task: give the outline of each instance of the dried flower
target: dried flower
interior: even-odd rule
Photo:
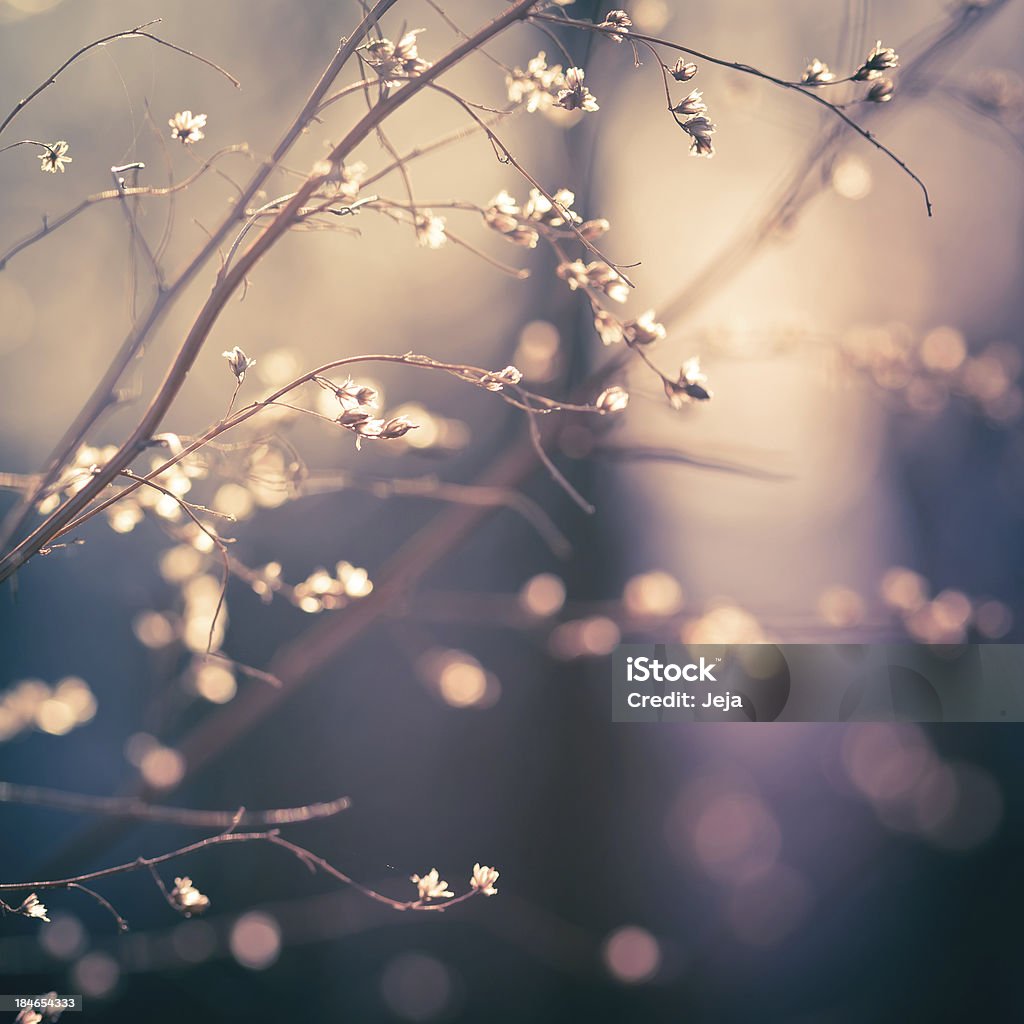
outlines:
[[[434,216],[430,210],[425,210],[422,216],[418,218],[416,225],[417,240],[420,246],[435,250],[441,248],[447,241],[447,235],[445,229],[446,222],[444,218]]]
[[[378,392],[373,387],[357,384],[350,376],[342,384],[338,385],[323,378],[317,378],[317,383],[333,391],[339,402],[345,410],[351,410],[363,407],[375,407],[378,402]]]
[[[419,57],[417,38],[425,29],[415,29],[405,33],[399,40],[397,44],[388,39],[375,40],[363,47],[365,60],[388,86],[393,86],[406,79],[419,76],[431,67],[431,63]]]
[[[39,157],[41,164],[40,169],[44,172],[56,174],[59,170],[63,174],[66,164],[74,161],[72,157],[66,155],[70,146],[66,141],[61,140],[45,146],[45,151]]]
[[[187,877],[176,877],[174,886],[169,892],[170,899],[175,908],[186,915],[201,913],[210,907],[210,899],[194,887],[191,878]]]
[[[678,380],[674,382],[666,378],[664,382],[665,393],[673,407],[679,409],[691,401],[706,401],[712,397],[712,393],[704,387],[707,381],[706,375],[701,372],[699,357],[692,357],[686,361],[680,371]]]
[[[594,318],[595,327],[602,341],[606,346],[623,342],[624,338],[623,326],[614,315],[603,309],[598,309]]]
[[[358,161],[348,165],[324,161],[317,168],[322,169],[325,188],[330,192],[349,202],[355,201],[368,171],[366,164]]]
[[[528,219],[540,222],[551,227],[564,227],[567,223],[578,224],[582,222],[581,216],[571,209],[575,201],[575,195],[570,189],[560,188],[552,196],[553,202],[537,188],[531,189],[529,198],[523,209],[523,215]]]
[[[614,414],[625,410],[629,402],[629,394],[621,386],[613,386],[600,393],[595,401],[595,407],[603,414]]]
[[[497,894],[497,890],[494,884],[501,873],[496,869],[477,863],[474,866],[471,881],[471,888],[489,896]]]
[[[866,99],[871,102],[878,103],[889,102],[893,97],[895,91],[895,87],[894,83],[891,79],[883,77],[874,82],[867,92]]]
[[[685,61],[685,58],[679,58],[670,70],[670,73],[675,80],[679,82],[689,82],[698,72],[698,66],[694,63]]]
[[[201,141],[205,136],[201,129],[207,125],[207,114],[193,114],[190,109],[176,113],[168,122],[171,128],[171,137],[186,145]]]
[[[619,273],[605,263],[595,262],[584,264],[580,259],[567,263],[562,263],[556,270],[557,275],[567,282],[572,290],[582,288],[602,291],[615,302],[625,302],[628,297],[628,286]]]
[[[608,13],[603,21],[597,27],[601,29],[609,30],[614,33],[608,37],[613,41],[617,43],[621,42],[621,35],[626,34],[633,23],[624,10],[613,10]]]
[[[610,222],[604,218],[596,218],[582,223],[579,230],[579,234],[585,239],[590,240],[600,237],[607,233],[611,227]]]
[[[702,98],[702,94],[700,90],[693,90],[679,103],[671,109],[675,113],[687,117],[699,115],[703,115],[707,113],[707,107]]]
[[[637,318],[624,324],[622,328],[624,339],[629,345],[648,345],[665,339],[667,333],[665,326],[654,319],[654,310],[647,310]]]
[[[807,66],[801,77],[801,82],[805,84],[814,86],[827,84],[835,80],[835,75],[830,69],[828,65],[817,58],[813,58]]]
[[[40,1024],[44,1019],[42,1015],[34,1009],[27,1007],[20,1011],[15,1019],[14,1024]]]
[[[386,440],[397,439],[419,426],[404,415],[387,419],[371,417],[369,413],[363,409],[355,409],[344,412],[335,421],[356,433],[356,449],[361,449],[363,439]]]
[[[855,81],[866,81],[878,79],[884,71],[897,67],[900,59],[893,48],[883,47],[880,39],[868,56],[865,62],[857,71],[853,77]]]
[[[519,219],[523,212],[514,199],[504,190],[493,198],[484,212],[484,220],[491,228],[500,233],[511,242],[531,248],[536,247],[540,235],[535,229],[521,224]]]
[[[480,381],[480,385],[487,390],[496,392],[502,390],[507,385],[517,385],[523,380],[523,374],[517,367],[510,365],[500,371],[485,375]]]
[[[435,867],[426,876],[412,875],[410,880],[417,885],[420,900],[429,900],[437,898],[452,898],[455,894],[447,888],[447,882],[439,879],[439,873]]]
[[[47,908],[39,900],[34,892],[27,897],[17,909],[17,912],[27,917],[41,920],[45,922],[51,921],[47,915]]]
[[[561,65],[547,66],[545,51],[541,51],[529,61],[525,71],[517,67],[506,79],[509,99],[512,103],[519,104],[525,102],[527,111],[531,113],[549,108],[554,104],[556,96],[565,86]]]
[[[600,109],[594,96],[584,84],[585,72],[581,68],[573,67],[566,70],[565,75],[565,87],[558,93],[557,104],[567,110],[579,110],[594,112]]]
[[[227,361],[230,369],[239,383],[243,383],[246,371],[255,364],[256,360],[247,356],[237,345],[232,350],[223,352],[222,355]]]
[[[711,136],[716,130],[716,126],[705,116],[701,115],[689,119],[681,124],[682,129],[691,136],[691,151],[694,155],[712,157],[714,152]]]
[[[412,421],[406,415],[401,415],[387,420],[381,428],[378,436],[382,439],[396,439],[402,437],[410,431],[419,428],[419,425]]]

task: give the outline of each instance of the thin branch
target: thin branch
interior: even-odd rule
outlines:
[[[195,53],[167,41],[145,30],[154,25],[160,23],[163,19],[157,18],[128,30],[112,34],[96,40],[79,49],[63,62],[41,83],[24,98],[18,102],[0,124],[0,135],[26,106],[40,94],[55,83],[60,75],[71,65],[89,51],[119,39],[144,38],[196,60],[215,70],[229,80],[237,89],[241,83],[222,67],[214,62]]]
[[[237,810],[229,811],[176,808],[151,804],[137,798],[97,796],[5,782],[0,782],[0,803],[25,805],[75,813],[97,814],[109,817],[208,829],[230,827],[233,823],[252,828],[292,824],[332,817],[351,807],[351,800],[346,796],[327,802],[317,802],[297,807],[259,811],[245,811],[239,820]]]
[[[748,64],[721,59],[663,38],[630,31],[625,38],[618,29],[584,21],[538,13],[531,17],[530,21],[544,21],[614,37],[618,39],[629,38],[660,46],[680,52],[712,64],[753,76],[785,89],[794,91],[826,109],[886,156],[917,184],[923,195],[928,216],[932,216],[932,204],[928,190],[921,178],[894,152],[844,112],[840,106],[830,101],[818,91],[802,83],[789,81],[760,70]]]

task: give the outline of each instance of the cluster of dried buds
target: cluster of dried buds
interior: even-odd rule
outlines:
[[[440,878],[438,870],[434,868],[422,876],[414,873],[409,879],[417,888],[419,902],[428,902],[437,899],[449,899],[455,897],[455,893],[449,888],[448,882]],[[489,896],[497,894],[495,883],[501,874],[498,870],[489,866],[475,863],[470,881],[471,891]]]
[[[340,384],[323,377],[318,376],[313,379],[321,387],[334,394],[341,408],[335,422],[356,434],[356,448],[360,449],[363,439],[387,440],[399,438],[419,426],[403,415],[385,419],[373,415],[379,401],[378,393],[374,388],[358,384],[350,378]]]
[[[414,29],[404,33],[396,43],[386,38],[372,41],[360,48],[365,62],[374,70],[385,84],[390,87],[397,85],[403,81],[421,75],[433,65],[419,56],[417,38],[425,29]]]
[[[683,99],[669,108],[676,122],[690,138],[691,152],[697,156],[710,157],[714,155],[712,136],[718,128],[707,117],[708,111],[700,90],[691,90]],[[672,68],[665,67],[665,71],[676,81],[683,83],[688,82],[698,73],[697,65],[680,58]]]
[[[826,63],[817,58],[810,60],[801,77],[801,83],[806,86],[819,87],[834,85],[843,82],[867,82],[872,83],[863,98],[867,102],[882,103],[890,101],[894,95],[895,87],[893,81],[883,73],[899,66],[899,58],[894,50],[878,41],[869,53],[866,59],[848,79],[838,79]]]

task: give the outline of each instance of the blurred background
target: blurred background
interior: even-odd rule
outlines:
[[[718,129],[714,160],[691,159],[649,58],[582,33],[559,32],[602,106],[582,119],[520,114],[497,130],[546,188],[572,188],[580,213],[612,222],[601,247],[637,281],[629,316],[653,307],[669,333],[651,355],[667,373],[699,354],[715,399],[674,411],[642,365],[617,374],[633,398],[625,416],[594,424],[567,416],[547,439],[559,466],[598,511],[586,517],[531,458],[521,417],[484,391],[398,366],[368,371],[387,408],[424,424],[402,441],[353,449],[351,436],[288,414],[253,430],[244,457],[226,450],[178,486],[193,499],[238,517],[232,553],[255,572],[250,583],[232,580],[214,633],[227,656],[285,678],[283,691],[202,655],[219,595],[219,563],[171,501],[93,520],[76,545],[30,562],[0,606],[0,779],[93,794],[137,793],[181,807],[269,809],[350,796],[350,810],[287,833],[359,880],[400,899],[415,894],[408,877],[435,867],[460,892],[475,860],[500,868],[499,895],[439,914],[398,914],[308,873],[282,850],[255,845],[204,850],[164,874],[188,873],[213,904],[203,919],[179,920],[144,874],[111,878],[101,889],[133,926],[126,936],[81,892],[50,893],[51,924],[6,916],[0,936],[0,990],[83,992],[88,1020],[483,1020],[708,1021],[1017,1020],[1024,1010],[1012,969],[1021,825],[1019,726],[610,724],[607,655],[623,639],[762,642],[1019,641],[1022,621],[1021,154],[1024,147],[1023,4],[790,0],[771,7],[745,0],[703,5],[637,0],[627,8],[638,28],[793,80],[813,56],[849,72],[879,38],[903,57],[891,104],[849,108],[928,183],[936,215],[901,169],[799,96],[700,60],[697,80]],[[0,0],[4,112],[84,42],[161,16],[160,34],[229,68],[241,90],[205,66],[135,39],[90,52],[26,109],[4,138],[68,139],[74,161],[63,175],[41,175],[29,146],[3,153],[2,250],[111,183],[110,166],[144,160],[141,184],[183,180],[219,149],[247,142],[175,199],[141,199],[138,223],[156,241],[174,216],[165,262],[173,270],[194,252],[283,131],[359,11],[355,2]],[[563,396],[612,359],[548,253],[509,247],[470,212],[444,211],[452,235],[533,275],[516,281],[463,246],[419,248],[411,230],[369,211],[331,231],[292,233],[255,269],[244,298],[226,309],[163,429],[187,437],[221,416],[234,383],[219,353],[238,344],[257,359],[241,396],[251,398],[328,359],[375,350],[521,368],[531,389]],[[0,276],[0,472],[33,473],[74,415],[152,287],[114,203],[100,203],[8,260]],[[5,804],[0,809],[2,879],[57,877],[183,846],[204,833]],[[504,187],[524,201],[528,186],[476,135],[410,165],[418,202],[487,201]],[[128,399],[89,439],[98,449],[124,438],[208,291],[212,266],[176,306],[126,381]],[[424,96],[395,118],[388,137],[401,153],[467,126],[463,112],[440,96]],[[385,34],[421,27],[420,54],[436,59],[456,37],[436,8],[410,0],[387,16]],[[307,169],[364,109],[358,94],[337,104],[296,145],[288,166]],[[448,84],[476,102],[505,105],[504,71],[481,56],[454,71]],[[513,67],[558,45],[534,28],[515,28],[487,49]],[[168,149],[166,120],[185,108],[209,115],[202,143]],[[445,14],[469,31],[502,5],[451,0]],[[496,496],[451,488],[482,483],[521,491],[514,508],[481,508]],[[392,160],[373,138],[358,153],[373,172]],[[605,10],[581,0],[568,13],[598,20]],[[394,173],[373,190],[404,199]]]

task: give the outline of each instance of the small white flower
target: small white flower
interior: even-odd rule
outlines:
[[[508,365],[503,370],[488,374],[481,378],[480,385],[487,390],[496,392],[502,390],[506,384],[517,385],[523,380],[523,374],[516,366]]]
[[[515,104],[525,103],[527,112],[531,113],[541,110],[547,110],[554,104],[557,93],[566,86],[561,65],[547,66],[545,51],[541,51],[529,61],[525,71],[517,67],[506,79],[509,101]]]
[[[596,312],[594,320],[595,327],[604,345],[618,344],[624,342],[624,329],[622,323],[612,314],[602,309]]]
[[[429,900],[439,898],[452,898],[456,894],[448,889],[448,882],[440,880],[438,871],[435,867],[426,876],[412,875],[410,880],[417,886],[420,900]]]
[[[570,111],[579,110],[594,112],[600,109],[594,96],[584,84],[585,72],[581,68],[573,67],[566,70],[565,75],[565,88],[558,93],[557,100],[558,105]]]
[[[885,103],[890,101],[893,97],[895,90],[894,82],[888,78],[880,78],[872,84],[867,93],[866,98],[869,102],[878,103]]]
[[[604,414],[614,414],[625,410],[629,402],[629,394],[621,386],[613,386],[601,392],[595,401],[595,407]]]
[[[425,29],[415,29],[405,33],[400,39],[397,44],[388,39],[375,40],[363,47],[366,63],[370,65],[387,85],[394,85],[406,79],[419,76],[431,67],[431,63],[419,57],[417,38]]]
[[[372,408],[377,406],[379,398],[378,393],[373,387],[358,384],[350,376],[341,385],[336,385],[329,381],[317,382],[333,391],[344,411],[349,411],[360,408]]]
[[[676,81],[683,82],[690,81],[699,72],[696,63],[688,62],[683,58],[679,58],[670,70],[671,75]]]
[[[54,174],[58,172],[64,173],[66,163],[74,162],[72,157],[66,155],[70,146],[66,141],[60,140],[46,147],[45,152],[39,156],[41,163],[41,171]]]
[[[441,248],[447,241],[447,235],[445,230],[446,222],[444,218],[432,215],[431,211],[425,210],[423,216],[418,219],[416,226],[417,238],[420,246],[436,250]]]
[[[484,219],[488,226],[501,234],[510,242],[534,249],[539,241],[539,235],[536,230],[519,222],[523,212],[510,194],[503,190],[494,197],[484,212]]]
[[[17,912],[22,914],[27,917],[41,920],[45,922],[49,922],[47,908],[38,899],[36,893],[31,893],[17,909]]]
[[[627,284],[620,274],[605,263],[593,262],[585,264],[577,258],[577,260],[559,265],[556,271],[559,277],[566,281],[572,290],[583,289],[592,289],[601,291],[614,301],[625,302],[628,297],[629,289]]]
[[[240,384],[243,381],[246,373],[256,362],[255,358],[250,358],[237,345],[231,350],[223,352],[222,355],[227,361],[230,369]]]
[[[499,877],[500,871],[477,862],[474,866],[471,882],[471,888],[489,896],[497,894],[497,890],[494,884]]]
[[[608,36],[612,41],[617,43],[621,42],[621,35],[628,33],[629,28],[632,26],[632,22],[625,11],[621,10],[613,10],[608,13],[603,21],[599,24],[598,28],[608,30],[616,34]]]
[[[705,386],[708,377],[701,371],[699,357],[692,357],[683,364],[677,381],[664,380],[664,389],[671,405],[675,408],[680,409],[691,401],[705,401],[712,398],[712,394]]]
[[[813,58],[805,69],[801,77],[801,82],[808,85],[823,85],[832,82],[835,78],[828,65],[817,58]]]
[[[716,125],[712,124],[706,116],[701,115],[689,119],[681,124],[682,129],[691,137],[691,151],[694,155],[712,157],[714,152],[711,136],[716,130]]]
[[[205,136],[202,130],[207,124],[207,114],[193,114],[190,109],[176,113],[168,122],[171,127],[171,137],[187,145],[202,140]]]
[[[702,92],[699,90],[693,90],[679,103],[672,108],[673,112],[686,117],[690,117],[698,115],[703,115],[707,113],[707,107],[702,98]]]
[[[560,188],[552,194],[553,202],[538,189],[533,188],[523,209],[524,217],[556,228],[565,226],[567,223],[578,224],[582,223],[582,217],[572,210],[576,195],[570,189]]]
[[[415,429],[419,429],[419,425],[414,422],[404,415],[392,418],[384,422],[378,435],[382,439],[395,439],[403,436],[410,431]]]
[[[210,899],[194,887],[191,878],[187,877],[176,877],[174,886],[169,893],[170,898],[176,909],[187,915],[204,912],[210,905]]]
[[[864,63],[853,76],[855,81],[872,81],[880,78],[883,72],[898,66],[899,58],[894,49],[883,46],[879,39]]]
[[[627,343],[631,345],[647,345],[665,339],[667,333],[665,326],[655,320],[654,310],[647,310],[638,318],[623,325],[623,334]]]

